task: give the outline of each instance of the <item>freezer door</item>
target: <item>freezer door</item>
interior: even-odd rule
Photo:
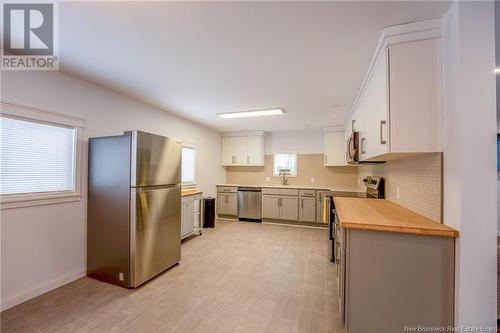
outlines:
[[[131,187],[151,186],[173,184],[179,184],[181,181],[181,143],[174,139],[148,133],[138,131],[126,132],[131,135],[132,145],[131,168]]]
[[[180,188],[176,186],[157,186],[159,187],[131,188],[131,232],[130,247],[131,287],[136,287],[180,261],[181,255],[181,236],[180,232],[181,222],[181,201]]]

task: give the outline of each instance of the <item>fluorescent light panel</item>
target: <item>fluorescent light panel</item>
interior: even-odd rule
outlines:
[[[495,68],[494,73],[500,73],[500,67],[496,67],[498,68]]]
[[[254,117],[263,116],[280,115],[284,113],[284,110],[281,108],[277,108],[273,109],[258,110],[250,111],[241,111],[237,112],[219,113],[217,115],[222,118],[226,119],[235,118]]]

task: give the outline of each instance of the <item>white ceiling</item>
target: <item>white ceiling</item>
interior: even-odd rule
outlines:
[[[265,130],[269,131],[315,129],[342,124],[360,85],[383,27],[418,20],[442,16],[450,4],[446,2],[368,2],[88,2],[61,2],[59,10],[60,22],[60,50],[61,70],[222,131],[249,130]],[[267,108],[284,107],[288,112],[283,116],[237,119],[220,119],[215,113]]]

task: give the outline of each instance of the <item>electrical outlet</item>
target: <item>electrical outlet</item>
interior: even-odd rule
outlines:
[[[265,180],[266,182],[270,182],[271,181],[270,177],[266,177]]]
[[[314,177],[310,177],[310,181],[311,183],[315,183],[315,178]]]
[[[124,273],[120,272],[119,273],[119,279],[120,281],[124,281]]]
[[[397,200],[400,200],[400,189],[398,186],[396,189],[396,194]]]

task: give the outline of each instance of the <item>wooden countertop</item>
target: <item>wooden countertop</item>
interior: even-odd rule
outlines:
[[[458,231],[443,224],[435,222],[430,219],[409,210],[387,200],[381,199],[347,198],[341,197],[334,197],[335,207],[340,221],[340,225],[345,228],[392,232],[448,237],[458,237]]]
[[[186,189],[182,189],[181,192],[181,197],[194,195],[196,194],[200,194],[203,192],[195,188],[188,188]]]
[[[298,185],[290,184],[292,185],[269,184],[256,184],[258,185],[252,184],[216,184],[216,187],[246,187],[269,188],[277,188],[292,189],[323,190],[327,191],[348,192],[358,192],[358,189],[342,188],[338,188],[329,186],[311,185]]]

